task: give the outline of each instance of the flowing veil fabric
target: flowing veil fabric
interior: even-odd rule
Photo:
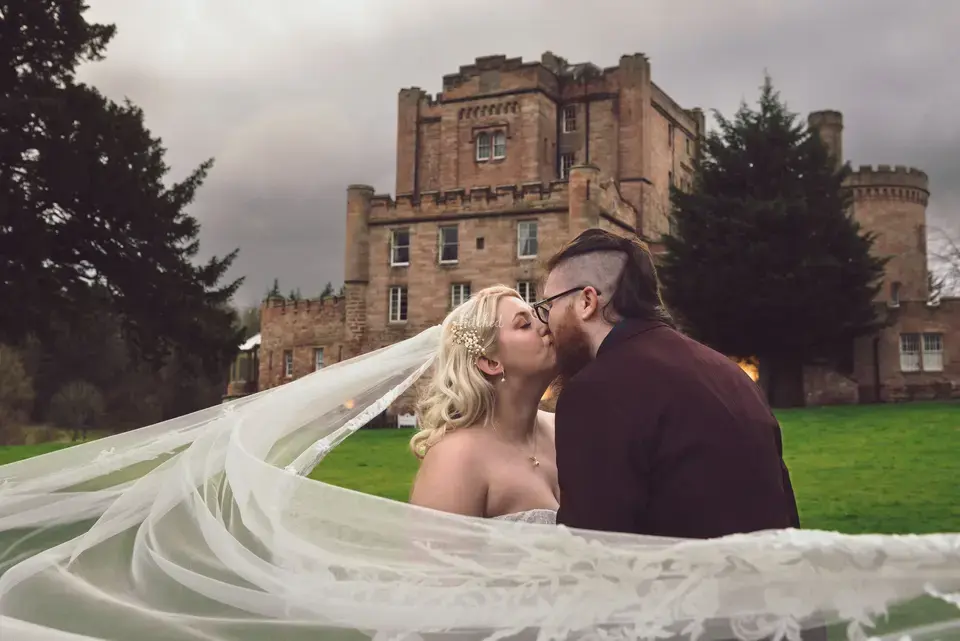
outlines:
[[[436,326],[408,340],[327,368],[278,388],[163,423],[0,467],[0,638],[4,640],[332,640],[629,639],[795,639],[826,631],[832,638],[960,639],[960,535],[898,536],[853,536],[811,531],[766,532],[708,541],[679,540],[577,531],[558,526],[458,517],[335,487],[305,478],[330,450],[387,407],[432,364],[440,331]]]

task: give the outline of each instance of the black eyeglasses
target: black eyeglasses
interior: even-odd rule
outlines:
[[[548,324],[549,314],[553,301],[573,293],[581,291],[589,286],[579,286],[567,290],[543,300],[536,302],[532,306],[537,317],[543,324]],[[600,291],[595,289],[597,295],[601,295]]]

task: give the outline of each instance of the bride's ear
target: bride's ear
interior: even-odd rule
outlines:
[[[502,375],[503,371],[502,365],[498,361],[487,358],[488,357],[481,356],[477,361],[477,367],[484,373],[490,376]]]

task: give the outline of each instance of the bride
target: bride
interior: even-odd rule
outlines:
[[[538,409],[540,400],[557,373],[556,355],[548,329],[517,292],[503,285],[483,289],[448,315],[443,324],[434,372],[417,409],[419,432],[412,438],[411,449],[423,459],[410,496],[410,503],[462,515],[534,522],[555,523],[559,502],[553,414]]]

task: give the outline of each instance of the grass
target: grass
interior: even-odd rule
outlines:
[[[899,405],[853,406],[797,409],[777,412],[784,435],[784,450],[805,527],[852,533],[909,533],[960,532],[960,502],[956,501],[960,445],[960,403],[914,403]],[[317,480],[400,501],[406,500],[418,464],[406,446],[411,434],[408,430],[371,430],[359,432],[343,443],[310,475]]]
[[[778,411],[784,435],[785,458],[790,469],[804,527],[852,533],[913,533],[960,532],[960,503],[956,500],[960,445],[960,403],[941,403],[810,408]],[[407,448],[411,430],[361,430],[332,452],[310,475],[316,480],[400,501],[406,501],[418,463]],[[31,445],[0,447],[0,465],[69,446],[70,441]]]

